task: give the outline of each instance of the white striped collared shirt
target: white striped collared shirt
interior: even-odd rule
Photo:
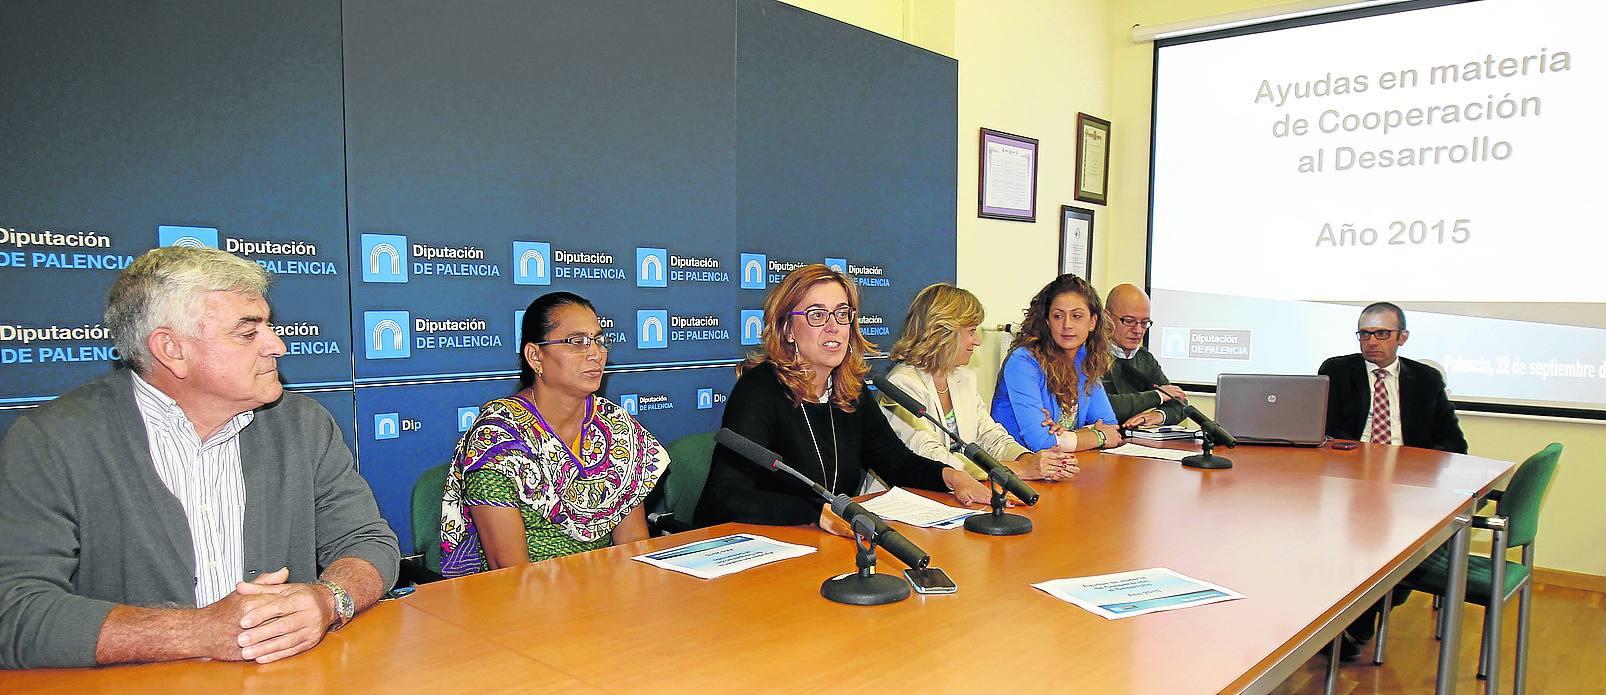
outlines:
[[[134,374],[134,393],[147,433],[151,458],[160,479],[182,505],[189,525],[195,559],[195,607],[205,607],[229,595],[243,576],[243,520],[245,501],[238,434],[255,416],[251,410],[236,415],[203,443],[192,424],[175,401]]]

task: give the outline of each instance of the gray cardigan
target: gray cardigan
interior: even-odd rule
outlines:
[[[17,419],[0,443],[0,668],[91,666],[101,626],[115,604],[155,607],[194,607],[195,560],[184,510],[155,472],[129,372],[119,370],[90,382]],[[244,514],[244,580],[288,566],[291,582],[312,582],[335,560],[353,556],[373,564],[387,587],[395,581],[399,560],[398,540],[378,512],[372,491],[354,469],[353,458],[329,412],[305,396],[287,392],[279,402],[260,408],[239,439],[246,503]]]

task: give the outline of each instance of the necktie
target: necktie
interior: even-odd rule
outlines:
[[[1376,369],[1373,373],[1375,377],[1372,397],[1371,416],[1370,442],[1386,444],[1391,443],[1391,417],[1388,394],[1385,382],[1388,375],[1387,369]]]

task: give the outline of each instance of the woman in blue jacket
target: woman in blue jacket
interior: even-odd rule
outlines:
[[[1039,450],[1057,446],[1061,451],[1076,451],[1117,446],[1122,443],[1117,420],[1100,380],[1112,365],[1109,325],[1102,320],[1102,305],[1097,293],[1083,278],[1064,273],[1035,294],[1003,367],[991,409],[992,417],[1028,449]]]

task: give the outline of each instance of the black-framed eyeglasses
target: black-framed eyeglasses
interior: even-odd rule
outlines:
[[[1385,341],[1391,339],[1394,335],[1400,331],[1393,329],[1376,329],[1374,330],[1357,330],[1355,334],[1358,340],[1364,341],[1371,337],[1381,341]]]
[[[616,341],[615,335],[604,333],[599,333],[594,335],[580,334],[572,335],[564,338],[537,342],[533,344],[540,345],[566,344],[581,350],[587,349],[594,345],[605,351],[609,350]]]
[[[1122,325],[1129,327],[1136,327],[1140,325],[1146,330],[1150,328],[1154,323],[1151,319],[1146,319],[1140,320],[1132,316],[1121,316],[1116,318]]]
[[[825,325],[828,317],[833,317],[838,325],[849,325],[854,321],[855,311],[849,307],[840,307],[834,310],[829,310],[822,307],[815,307],[800,311],[791,311],[789,315],[802,315],[811,327],[821,327]]]

